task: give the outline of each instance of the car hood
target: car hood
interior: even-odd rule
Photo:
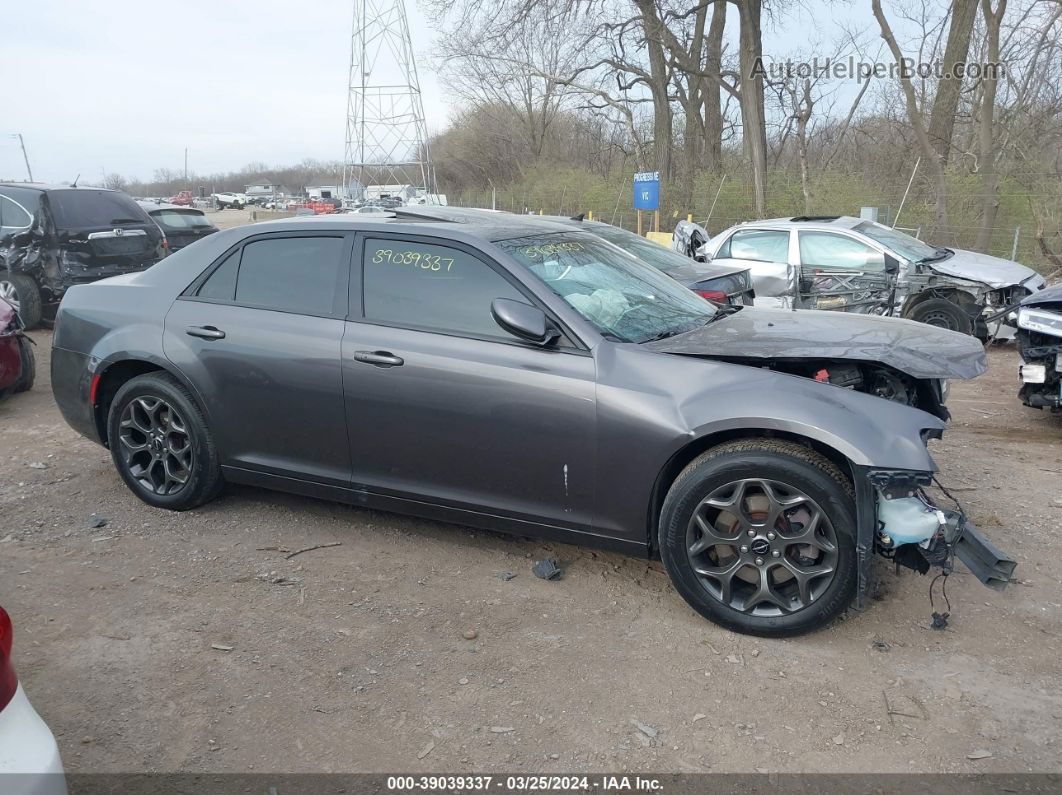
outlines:
[[[1016,262],[975,252],[953,248],[953,255],[943,260],[925,263],[928,268],[946,275],[977,281],[996,289],[1011,286],[1033,277],[1025,286],[1032,290],[1040,289],[1044,283],[1043,277],[1033,270]]]
[[[691,332],[644,344],[646,348],[660,352],[726,359],[788,360],[799,359],[836,359],[881,363],[916,378],[963,379],[975,378],[987,369],[987,361],[983,346],[974,337],[903,319],[841,312],[809,310],[780,310],[747,307]]]
[[[1043,290],[1026,297],[1021,303],[1022,306],[1062,305],[1062,283]]]

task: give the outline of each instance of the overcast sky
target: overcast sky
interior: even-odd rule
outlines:
[[[342,160],[352,0],[255,0],[180,0],[162,3],[145,0],[8,0],[4,3],[0,39],[0,178],[26,179],[15,133],[23,133],[35,178],[41,181],[100,180],[103,172],[148,179],[156,167],[183,168],[184,148],[188,147],[190,170],[205,173],[235,170],[253,161],[288,165],[308,157],[326,160]],[[447,124],[449,100],[440,89],[427,56],[418,61],[429,131],[439,131]],[[766,50],[784,51],[814,35],[815,25],[791,20],[766,36]],[[407,0],[414,52],[430,56],[435,33],[411,0]],[[832,25],[839,17],[837,5],[827,13]]]

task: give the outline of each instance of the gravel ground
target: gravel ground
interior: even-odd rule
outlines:
[[[249,488],[231,486],[218,502],[184,515],[151,509],[123,488],[106,452],[67,428],[52,401],[48,380],[50,334],[35,331],[40,368],[36,389],[0,403],[0,601],[15,618],[17,668],[33,703],[53,728],[70,772],[167,771],[564,771],[580,770],[1002,772],[1059,770],[1062,759],[1062,583],[1058,561],[1062,556],[1062,419],[1022,407],[1015,398],[1017,356],[1011,348],[992,349],[990,372],[975,382],[953,384],[951,430],[932,446],[945,478],[982,530],[1019,561],[1018,582],[1002,594],[986,589],[962,569],[947,583],[953,617],[947,631],[930,630],[929,579],[879,564],[879,600],[814,635],[778,642],[728,633],[698,618],[673,591],[659,563],[380,513]],[[531,576],[533,562],[556,555],[566,568],[563,579],[546,582]],[[336,544],[288,558],[286,553],[319,544]]]

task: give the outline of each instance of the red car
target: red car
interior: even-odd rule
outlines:
[[[176,196],[166,199],[167,203],[183,206],[190,206],[193,202],[193,193],[189,190],[184,190],[179,192]]]
[[[30,389],[33,384],[35,376],[35,360],[30,339],[25,336],[22,323],[14,307],[4,299],[0,298],[0,398]]]

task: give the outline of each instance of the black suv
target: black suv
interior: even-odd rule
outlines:
[[[45,305],[57,304],[69,287],[148,268],[164,256],[163,236],[159,228],[132,198],[121,192],[95,188],[57,187],[26,183],[0,183],[0,295],[16,305],[27,329],[41,323]]]

